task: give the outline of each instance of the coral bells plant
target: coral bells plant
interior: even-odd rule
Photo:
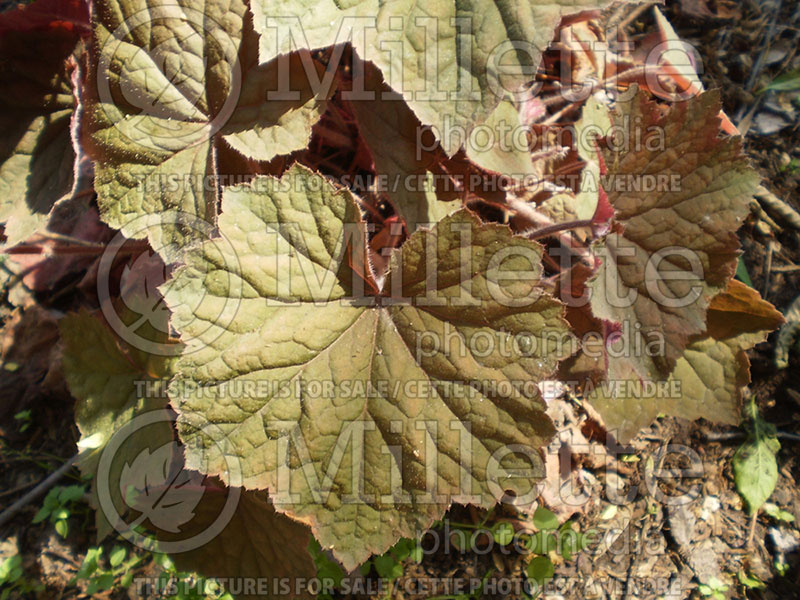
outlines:
[[[349,571],[404,537],[418,537],[455,502],[490,508],[501,502],[526,510],[536,501],[545,472],[541,452],[555,432],[540,390],[556,381],[585,398],[596,417],[619,442],[627,442],[659,414],[737,424],[749,367],[745,352],[781,323],[781,316],[753,290],[733,279],[739,253],[737,234],[758,181],[714,91],[704,91],[670,25],[656,11],[656,33],[634,40],[611,25],[628,7],[599,0],[460,3],[440,0],[423,5],[319,2],[120,0],[41,0],[0,15],[2,153],[0,166],[5,247],[26,289],[40,291],[67,273],[85,273],[60,322],[64,374],[74,398],[82,469],[92,475],[98,530],[171,553],[181,565],[213,576],[303,579],[316,573],[308,549],[311,535]]]

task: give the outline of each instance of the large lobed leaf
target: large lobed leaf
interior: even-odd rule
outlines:
[[[295,165],[280,180],[264,178],[225,190],[219,230],[231,247],[210,242],[190,253],[188,263],[164,287],[166,301],[174,312],[173,324],[187,344],[171,393],[190,467],[227,479],[228,461],[240,461],[245,488],[269,489],[278,510],[311,525],[315,537],[349,569],[391,546],[399,536],[413,536],[440,516],[453,500],[491,506],[509,489],[523,496],[544,472],[536,450],[553,432],[534,383],[547,375],[573,350],[560,304],[539,289],[541,247],[514,235],[505,226],[485,225],[465,210],[445,218],[432,230],[419,230],[392,256],[384,288],[380,288],[361,260],[366,230],[352,196],[304,168]],[[224,443],[211,444],[201,429],[209,422],[224,432]],[[498,270],[528,271],[521,278],[492,281]],[[511,447],[519,454],[497,455],[500,465],[491,465],[491,455]],[[533,345],[508,343],[517,334]],[[527,469],[522,476],[511,477],[512,468]],[[233,299],[238,311],[224,310]],[[503,261],[496,252],[511,252]]]
[[[216,213],[217,187],[227,183],[219,170],[218,152],[224,142],[250,159],[265,160],[306,147],[312,127],[324,111],[325,98],[314,95],[298,54],[260,67],[248,5],[242,0],[206,2],[200,7],[187,0],[118,0],[94,4],[94,43],[86,118],[86,145],[97,164],[96,191],[104,220],[130,237],[160,238],[163,214],[173,210],[213,224]],[[196,237],[206,229],[201,226],[194,233],[170,228],[164,241],[181,243],[185,236]],[[322,69],[306,55],[304,59],[311,71]],[[281,91],[291,97],[276,99],[268,94]]]
[[[710,91],[673,105],[664,116],[640,89],[613,112],[613,123],[625,131],[621,151],[607,151],[604,157],[608,170],[607,191],[618,225],[595,249],[602,254],[602,263],[595,279],[589,284],[592,290],[591,309],[596,317],[630,329],[632,342],[627,358],[632,369],[645,379],[662,380],[672,371],[692,335],[704,332],[709,300],[725,288],[735,271],[739,245],[735,232],[747,214],[749,201],[759,179],[742,154],[740,139],[719,137],[719,94]],[[634,350],[650,345],[650,352]],[[643,187],[646,181],[657,189]]]
[[[642,380],[624,363],[613,363],[609,370],[609,382],[621,383],[623,387],[611,387],[599,385],[589,397],[591,404],[600,412],[607,427],[623,444],[634,437],[638,431],[650,424],[659,413],[687,419],[705,418],[711,421],[734,425],[739,423],[743,388],[750,381],[748,360],[745,351],[766,339],[767,334],[783,323],[783,317],[772,305],[760,298],[758,292],[733,279],[726,290],[712,299],[708,312],[707,332],[693,336],[666,383],[659,392],[656,388],[638,388]]]
[[[451,156],[466,142],[475,125],[484,121],[505,96],[531,80],[562,16],[611,4],[606,0],[537,1],[511,0],[507,2],[438,0],[427,3],[368,0],[341,3],[330,0],[293,0],[281,4],[279,11],[266,0],[253,0],[254,25],[260,36],[260,61],[266,62],[281,54],[299,48],[315,49],[350,42],[361,58],[374,63],[383,73],[390,87],[401,94],[423,125],[432,125],[446,153]]]

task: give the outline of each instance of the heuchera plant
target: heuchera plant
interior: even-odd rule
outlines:
[[[16,258],[46,246],[46,260],[26,266],[25,281],[78,253],[96,290],[60,321],[64,373],[76,402],[82,469],[93,474],[99,533],[157,540],[183,567],[222,576],[311,577],[316,570],[307,548],[310,533],[349,571],[404,537],[417,537],[455,501],[490,508],[500,501],[529,507],[545,471],[539,451],[555,433],[539,388],[557,381],[581,392],[615,439],[625,443],[659,414],[737,424],[749,367],[745,352],[781,323],[781,316],[753,290],[733,280],[739,252],[736,234],[758,182],[714,91],[707,91],[674,55],[680,43],[658,13],[659,35],[633,42],[604,28],[606,0],[405,3],[268,1],[108,0],[41,0],[0,16],[0,218],[5,225],[5,249]],[[76,218],[90,220],[96,207],[106,228],[75,229]],[[180,546],[179,540],[213,531],[202,543]]]

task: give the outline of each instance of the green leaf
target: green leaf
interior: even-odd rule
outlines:
[[[549,531],[558,529],[559,525],[558,517],[551,511],[541,506],[539,506],[536,510],[533,517],[534,526],[540,531]]]
[[[170,393],[189,467],[227,479],[227,457],[241,461],[244,488],[270,489],[277,509],[310,524],[315,537],[349,569],[390,547],[398,537],[411,537],[441,516],[450,502],[469,492],[473,505],[492,507],[507,488],[523,496],[543,473],[538,453],[521,451],[541,445],[553,432],[534,382],[550,375],[558,361],[572,352],[572,340],[562,316],[562,307],[539,287],[541,246],[513,235],[505,226],[483,224],[466,210],[442,219],[432,231],[418,230],[393,257],[382,288],[364,267],[365,229],[353,197],[303,167],[293,166],[280,181],[268,177],[225,190],[219,231],[231,245],[226,251],[215,240],[200,246],[162,289],[186,348]],[[225,434],[224,453],[203,434],[200,424],[211,421]],[[499,466],[489,458],[514,443],[522,454],[508,454]],[[527,272],[518,279],[499,281],[501,271]],[[486,351],[474,341],[488,337],[500,340]],[[426,467],[433,474],[438,496],[431,498]],[[354,502],[354,479],[366,497]],[[471,237],[466,258],[461,246],[462,235]],[[526,469],[524,476],[512,477],[511,467]],[[516,334],[522,342],[506,346]],[[329,381],[326,393],[315,387]]]
[[[771,90],[776,91],[788,91],[800,89],[800,69],[796,69],[796,70],[783,74],[777,77],[769,84],[758,93],[761,93]]]
[[[20,554],[15,554],[3,560],[0,564],[0,583],[13,583],[21,577],[22,573],[21,568],[22,562],[22,558]]]
[[[416,540],[408,538],[402,538],[388,551],[399,560],[402,561],[410,557],[411,555],[416,553],[416,550],[420,548],[419,544]]]
[[[43,507],[39,509],[32,520],[32,524],[36,524],[41,522],[48,518],[52,510],[44,505]]]
[[[554,566],[551,560],[545,556],[534,556],[531,560],[527,568],[527,574],[529,578],[537,582],[541,587],[545,584],[547,580],[553,577],[554,573]]]
[[[765,514],[778,521],[782,521],[787,523],[791,523],[795,521],[794,515],[782,509],[775,504],[770,502],[765,502],[762,507]]]
[[[171,572],[175,570],[174,562],[169,555],[165,554],[156,554],[156,561],[162,568],[166,572]]]
[[[418,564],[422,562],[424,556],[424,552],[422,547],[419,543],[415,541],[414,546],[411,551],[409,555],[409,559],[414,562]]]
[[[607,150],[604,156],[608,171],[607,196],[616,214],[617,227],[595,249],[604,260],[591,283],[591,310],[596,317],[628,328],[630,341],[625,362],[642,378],[657,381],[667,379],[693,335],[704,332],[709,299],[724,289],[736,270],[739,243],[734,233],[748,212],[749,201],[760,179],[741,153],[741,139],[719,137],[719,93],[710,91],[672,106],[665,116],[641,89],[626,102],[620,102],[618,111],[612,114],[613,123],[627,130],[613,146],[620,151]]]
[[[11,26],[10,21],[22,17],[23,21],[35,15],[36,8],[21,8],[0,14],[0,65],[0,203],[0,223],[5,224],[6,246],[16,245],[44,227],[53,205],[71,190],[73,179],[74,154],[70,137],[70,124],[74,103],[68,62],[82,52],[79,25],[60,24],[55,16],[51,26],[44,28]]]
[[[553,530],[542,530],[530,536],[528,546],[532,554],[546,555],[550,552],[556,550],[557,546],[557,541],[555,533]]]
[[[316,574],[319,579],[331,579],[336,587],[340,586],[345,574],[339,563],[329,557],[322,549],[318,542],[311,536],[310,536],[308,549],[316,568]],[[369,571],[370,563],[365,563],[362,567],[362,572],[365,576]]]
[[[572,523],[568,521],[561,526],[558,531],[558,537],[561,547],[561,555],[566,560],[570,560],[575,553],[579,552],[582,548],[582,535],[577,531],[572,528]]]
[[[77,579],[86,579],[96,571],[98,567],[98,562],[103,552],[101,547],[92,547],[87,550],[87,553],[75,577]]]
[[[505,546],[513,541],[515,532],[513,525],[507,522],[501,522],[494,525],[492,529],[492,533],[494,541],[501,546]]]
[[[403,567],[401,563],[397,561],[394,557],[387,553],[383,555],[377,556],[372,559],[374,565],[379,576],[382,578],[393,580],[403,575]]]
[[[790,568],[789,563],[785,562],[785,558],[781,555],[774,559],[773,565],[777,573],[781,576],[785,576],[789,572]]]
[[[66,538],[68,534],[68,524],[66,520],[58,520],[54,523],[56,531],[61,537]]]
[[[741,282],[750,287],[754,287],[742,255],[738,260],[735,276]]]
[[[70,514],[69,510],[62,508],[53,512],[51,519],[55,520],[63,520],[69,518]]]
[[[112,567],[116,567],[122,564],[127,554],[127,552],[125,548],[121,546],[115,546],[112,550],[109,556],[109,563]]]
[[[256,29],[261,35],[259,51],[262,63],[298,47],[314,49],[350,42],[360,57],[375,64],[381,71],[393,90],[400,93],[423,125],[432,125],[446,153],[451,156],[465,143],[476,124],[485,121],[507,93],[514,92],[534,78],[542,53],[550,43],[556,26],[564,15],[609,5],[605,0],[593,0],[530,2],[515,0],[507,2],[438,0],[425,4],[380,4],[372,0],[357,0],[344,4],[331,1],[292,0],[283,4],[278,15],[267,0],[254,0],[252,7]]]
[[[734,471],[734,479],[737,489],[745,500],[749,514],[755,514],[771,495],[777,483],[778,475],[778,470],[776,458],[780,445],[775,435],[775,428],[762,420],[758,414],[753,400],[750,402],[750,416],[752,420],[752,429],[750,437],[736,452],[732,460],[732,464]]]
[[[752,589],[764,589],[767,587],[765,583],[758,578],[756,575],[747,574],[743,569],[737,572],[737,578],[740,583],[747,588]]]
[[[58,498],[60,502],[64,504],[77,501],[83,498],[83,497],[86,492],[86,488],[82,485],[73,485],[69,486],[66,486],[59,489]]]
[[[97,591],[102,591],[109,590],[113,588],[115,583],[115,576],[110,573],[103,573],[97,577],[96,581]]]
[[[126,571],[122,576],[119,581],[119,587],[122,589],[129,589],[133,581],[134,573],[133,571]]]
[[[152,0],[115,0],[96,7],[90,90],[86,111],[87,149],[97,162],[95,185],[103,220],[132,238],[148,237],[159,252],[165,243],[180,245],[205,233],[202,227],[190,222],[188,231],[167,220],[164,213],[175,211],[213,224],[216,214],[216,185],[231,173],[219,173],[219,156],[227,145],[250,158],[265,160],[303,148],[309,141],[312,126],[324,112],[325,98],[313,95],[299,56],[286,59],[287,68],[279,72],[277,63],[259,66],[255,39],[245,1],[210,1],[199,7],[188,0],[167,4]],[[267,92],[297,93],[289,100],[269,99]],[[286,74],[285,87],[278,87],[279,75]],[[309,70],[322,69],[312,62]]]

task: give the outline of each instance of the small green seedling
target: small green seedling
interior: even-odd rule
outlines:
[[[737,574],[737,578],[740,584],[744,587],[748,589],[765,589],[767,585],[756,576],[755,575],[746,573],[744,570],[740,570]]]
[[[86,488],[82,485],[70,485],[72,486],[58,487],[51,489],[45,498],[42,506],[33,518],[33,524],[39,523],[48,518],[54,526],[56,531],[60,536],[65,538],[68,534],[68,520],[71,514],[72,504],[83,498],[86,492]]]
[[[783,577],[789,572],[790,568],[789,564],[785,561],[785,557],[781,554],[774,561],[773,565],[776,571],[779,575]]]
[[[492,528],[492,535],[495,542],[496,543],[502,546],[506,546],[512,542],[514,538],[515,532],[513,525],[507,522],[497,522]]]
[[[415,540],[407,538],[401,538],[394,546],[381,555],[373,557],[363,564],[361,568],[362,573],[367,574],[373,566],[379,577],[389,582],[393,582],[404,574],[404,561],[409,560],[418,563],[422,560],[423,553],[421,545]],[[390,585],[386,591],[387,599],[391,593],[392,586]]]
[[[707,583],[698,585],[698,591],[702,596],[712,598],[712,600],[725,600],[726,596],[725,592],[728,590],[728,586],[723,583],[716,577],[711,577]]]
[[[83,562],[71,583],[75,585],[79,580],[88,580],[86,592],[89,596],[115,589],[123,590],[129,588],[133,580],[133,568],[142,561],[142,557],[129,553],[125,547],[116,544],[109,553],[107,561],[103,561],[103,547],[93,547],[88,550]],[[108,567],[104,567],[104,563],[108,563]]]
[[[334,587],[340,587],[343,578],[345,574],[341,566],[326,553],[322,549],[320,545],[315,538],[311,537],[309,543],[308,549],[316,567],[317,577],[320,581],[332,581]],[[318,600],[332,600],[332,596],[325,587],[317,596]]]
[[[770,502],[765,502],[762,508],[765,514],[777,521],[787,523],[791,523],[795,521],[794,515],[782,509],[775,504]]]
[[[553,563],[548,556],[534,556],[528,565],[527,570],[528,579],[536,583],[536,590],[540,590],[546,583],[550,579],[554,576],[555,568]]]
[[[11,598],[17,598],[26,594],[38,593],[44,591],[44,585],[39,583],[28,580],[24,575],[21,556],[17,554],[5,559],[0,565],[0,596],[0,600],[7,600]]]
[[[28,409],[19,412],[14,415],[14,419],[19,423],[19,430],[21,433],[26,431],[30,427],[32,420],[32,411]]]
[[[534,597],[538,597],[547,581],[554,576],[555,566],[551,557],[551,553],[556,552],[565,560],[571,560],[574,555],[586,548],[587,544],[586,536],[573,528],[573,523],[568,521],[559,526],[558,518],[554,513],[540,506],[533,515],[533,522],[538,531],[529,537],[527,546],[533,555],[527,567],[527,577],[530,582],[535,583],[534,592]]]
[[[361,574],[366,575],[374,568],[379,577],[392,582],[401,577],[404,571],[403,563],[408,560],[418,563],[422,561],[423,555],[422,547],[418,541],[407,538],[401,538],[397,543],[383,554],[371,558],[360,566]],[[340,587],[345,574],[341,566],[324,552],[318,542],[312,537],[308,548],[317,569],[317,576],[321,581],[328,582],[332,581],[334,589]],[[320,600],[331,600],[331,594],[325,589],[316,596]],[[391,592],[391,585],[386,593]]]
[[[234,600],[232,595],[224,591],[218,582],[205,580],[192,573],[178,571],[169,555],[159,553],[154,555],[154,562],[163,569],[159,577],[159,590],[169,590],[169,595],[165,597],[171,600]]]
[[[322,549],[318,541],[312,537],[308,543],[308,552],[314,560],[314,565],[317,569],[317,576],[320,581],[333,581],[334,588],[341,585],[344,572],[340,564],[328,556]],[[331,595],[325,591],[317,595],[318,600],[330,600]]]

